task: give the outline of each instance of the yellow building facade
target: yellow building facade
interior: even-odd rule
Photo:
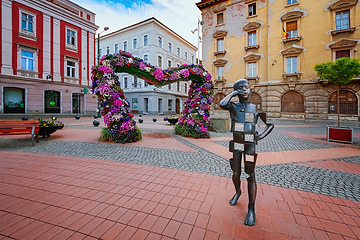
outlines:
[[[223,112],[219,107],[219,101],[232,91],[232,87],[236,80],[243,78],[249,79],[253,89],[252,102],[256,104],[259,111],[267,112],[269,117],[291,119],[315,119],[332,120],[337,118],[336,111],[336,87],[320,80],[314,69],[315,64],[335,60],[341,57],[360,58],[358,51],[360,44],[360,0],[339,0],[335,1],[321,0],[204,0],[196,4],[202,12],[202,57],[204,67],[212,74],[215,85],[215,98],[213,106],[214,114]],[[340,116],[348,120],[360,121],[359,108],[360,86],[360,76],[356,76],[349,84],[341,87],[340,96]]]

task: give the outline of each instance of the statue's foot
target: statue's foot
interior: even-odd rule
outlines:
[[[249,208],[248,213],[245,220],[245,225],[249,226],[253,226],[255,223],[255,213],[254,209],[250,209]]]
[[[236,205],[239,198],[241,194],[240,192],[239,194],[235,194],[229,202],[230,205],[232,206]]]

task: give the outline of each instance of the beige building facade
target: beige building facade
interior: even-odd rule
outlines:
[[[204,0],[196,4],[202,12],[202,57],[204,67],[213,75],[215,86],[215,100],[213,105],[214,115],[224,112],[219,108],[219,101],[232,91],[232,87],[235,81],[241,78],[249,79],[253,89],[252,102],[256,103],[258,110],[267,112],[269,117],[288,119],[307,119],[330,120],[336,119],[336,87],[325,81],[321,81],[314,70],[314,64],[335,60],[341,57],[360,58],[358,51],[360,44],[360,2],[356,0],[340,0],[336,1],[320,0]],[[340,93],[340,110],[341,118],[360,122],[359,108],[360,86],[360,76],[356,76],[348,85],[342,86]]]

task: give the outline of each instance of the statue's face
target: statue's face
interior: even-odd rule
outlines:
[[[238,94],[237,94],[240,100],[243,99],[248,99],[250,95],[251,91],[250,85],[248,83],[244,83],[246,84],[239,85],[237,89],[236,89],[238,92]]]

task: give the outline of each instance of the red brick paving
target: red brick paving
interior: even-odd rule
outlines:
[[[1,151],[0,170],[0,215],[0,236],[21,239],[84,239],[167,239],[344,239],[360,239],[360,202],[352,201],[263,184],[258,184],[258,195],[256,204],[257,220],[254,227],[245,226],[243,222],[246,214],[247,196],[242,196],[236,206],[232,207],[227,203],[233,193],[233,185],[229,178],[170,169],[125,163],[74,157],[29,153],[20,153]],[[160,193],[164,187],[169,187],[167,194]],[[246,183],[242,181],[242,189],[246,190]],[[146,189],[145,195],[139,193]],[[42,208],[41,214],[35,213]],[[55,198],[59,201],[48,201]],[[92,194],[76,194],[90,192]],[[138,183],[130,187],[134,182]]]
[[[254,227],[245,226],[243,222],[246,215],[247,196],[242,196],[236,206],[232,207],[227,203],[234,191],[231,179],[217,176],[149,166],[76,157],[5,151],[0,151],[2,157],[0,161],[0,239],[195,239],[356,239],[360,239],[360,206],[359,202],[258,183],[258,195],[256,205],[257,219]],[[359,169],[356,164],[333,161],[332,158],[355,156],[360,155],[360,149],[352,146],[341,145],[341,148],[259,153],[259,165],[289,162],[296,162],[303,165],[359,174]],[[156,135],[145,133],[142,141],[131,144],[135,146],[172,149],[183,151],[197,151],[164,134]],[[97,142],[99,129],[64,129],[52,134],[51,139],[91,142]],[[197,145],[227,158],[231,157],[227,148],[212,142],[214,138],[210,140],[202,140],[187,139]],[[155,123],[151,122],[139,126],[146,128],[173,128],[159,121]],[[66,125],[79,124],[74,120],[68,119]],[[242,190],[246,193],[246,183],[242,181]],[[296,135],[308,139],[310,136]],[[90,120],[81,119],[83,124]]]

